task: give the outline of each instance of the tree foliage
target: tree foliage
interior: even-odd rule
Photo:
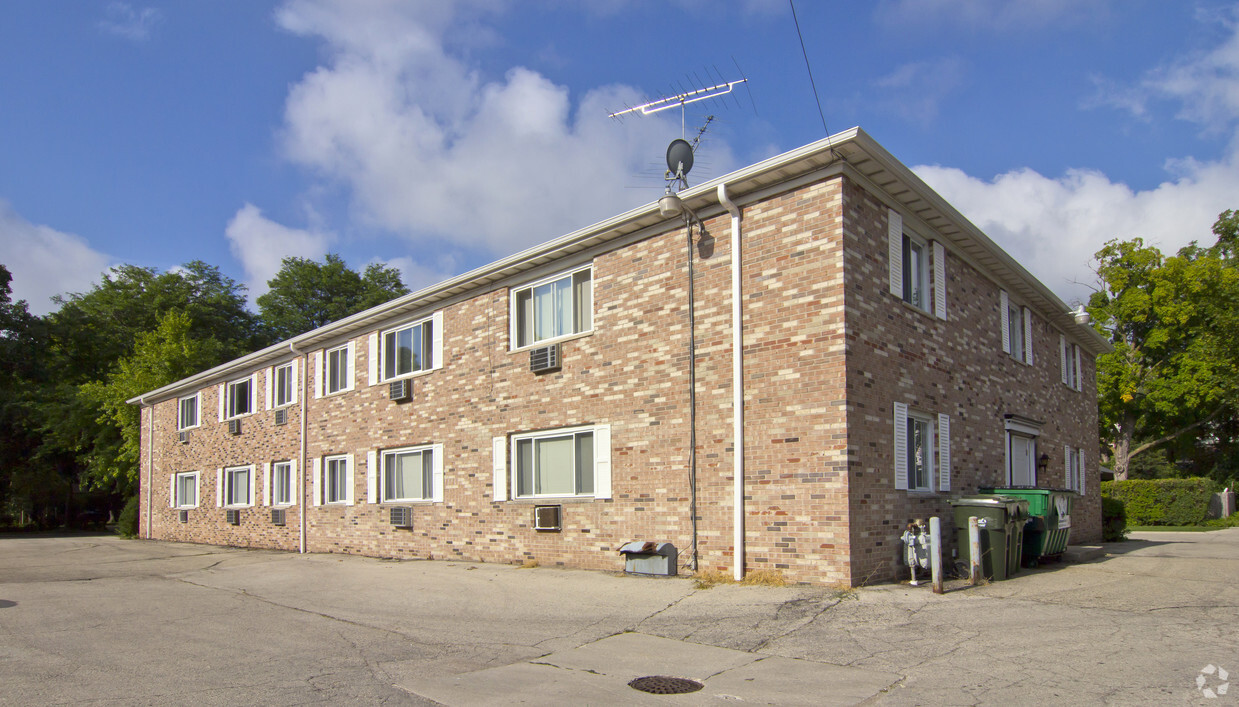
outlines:
[[[397,270],[386,265],[371,264],[361,274],[349,268],[338,255],[328,254],[322,263],[304,258],[288,257],[283,259],[281,270],[268,282],[270,291],[256,299],[267,334],[274,340],[287,339],[409,293]]]
[[[1096,256],[1100,289],[1092,295],[1088,308],[1100,332],[1109,337],[1115,351],[1097,358],[1101,436],[1109,445],[1116,478],[1127,479],[1131,458],[1158,446],[1178,443],[1190,432],[1200,432],[1231,419],[1239,401],[1239,348],[1235,343],[1236,309],[1239,304],[1239,271],[1235,259],[1236,215],[1229,211],[1222,214],[1214,228],[1218,241],[1208,249],[1193,243],[1169,258],[1139,239],[1109,242]]]

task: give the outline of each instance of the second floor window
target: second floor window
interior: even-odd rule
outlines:
[[[326,367],[325,394],[331,394],[351,389],[352,363],[349,353],[351,348],[346,345],[326,351]]]
[[[196,394],[179,400],[178,425],[178,430],[184,430],[197,427],[199,418],[199,395]]]
[[[433,324],[431,319],[384,332],[382,348],[384,380],[392,379],[429,369],[433,366]]]
[[[253,413],[254,380],[250,377],[228,383],[226,387],[226,418],[232,418]]]
[[[295,400],[295,383],[293,363],[289,363],[274,368],[273,375],[273,407],[280,407],[292,404]]]
[[[534,345],[546,341],[587,331],[592,328],[592,269],[588,267],[572,272],[555,276],[515,290],[513,294],[513,314],[516,348]]]

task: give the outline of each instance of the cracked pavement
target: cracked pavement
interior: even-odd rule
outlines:
[[[60,704],[85,701],[123,704],[326,703],[457,704],[547,701],[557,693],[536,687],[558,680],[569,701],[680,702],[699,704],[740,701],[776,704],[1227,704],[1237,693],[1209,700],[1197,689],[1196,678],[1206,664],[1239,671],[1239,528],[1208,533],[1150,533],[1107,548],[1103,561],[1026,570],[1009,581],[933,595],[926,586],[886,585],[844,592],[817,587],[745,587],[725,584],[701,591],[686,579],[641,578],[612,573],[439,561],[391,561],[340,555],[307,555],[77,535],[0,537],[0,704]],[[610,686],[644,659],[708,677],[708,689],[693,696],[652,696]],[[806,679],[838,688],[800,696],[792,690]],[[521,669],[534,687],[505,691],[490,684],[520,686]],[[574,692],[575,679],[600,692]]]

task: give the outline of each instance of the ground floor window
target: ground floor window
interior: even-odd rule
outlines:
[[[253,506],[253,467],[235,467],[224,469],[224,502],[227,507]]]
[[[594,428],[580,428],[571,430],[561,430],[513,437],[514,474],[516,497],[594,495],[595,477]]]
[[[350,476],[349,461],[347,456],[324,458],[323,482],[324,486],[324,503],[346,503],[350,502],[349,483]]]
[[[198,482],[199,474],[195,472],[173,474],[172,490],[173,498],[172,505],[177,508],[196,508],[198,504]]]
[[[272,465],[272,505],[290,505],[293,503],[294,489],[293,463],[288,461],[277,462]]]
[[[382,500],[386,502],[431,500],[433,496],[434,451],[431,447],[389,450],[382,453]]]

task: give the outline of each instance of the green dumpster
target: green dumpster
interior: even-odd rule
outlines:
[[[1076,493],[1070,490],[1027,487],[1007,487],[1003,488],[983,488],[979,490],[981,494],[992,494],[1025,499],[1029,505],[1029,519],[1024,530],[1023,553],[1023,565],[1033,567],[1047,559],[1059,558],[1068,546],[1071,524],[1071,513]]]
[[[963,496],[951,501],[957,530],[957,545],[960,557],[966,566],[970,566],[969,517],[977,516],[980,532],[981,569],[984,576],[995,581],[1004,580],[1019,571],[1022,552],[1023,529],[1028,517],[1028,502],[1024,499],[994,495]]]

